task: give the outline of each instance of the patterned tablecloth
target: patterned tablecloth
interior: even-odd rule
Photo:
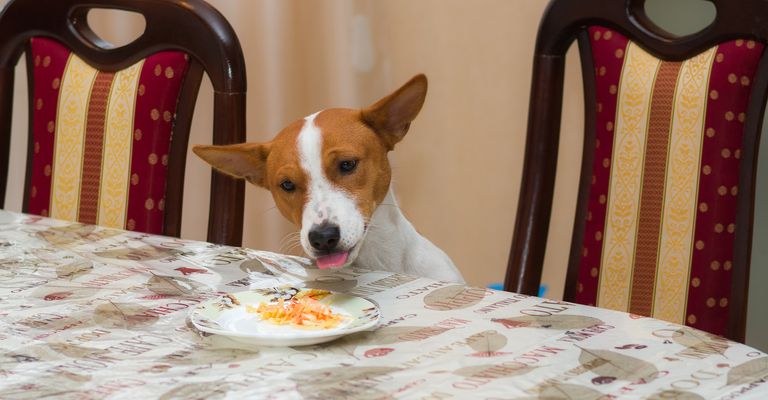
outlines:
[[[0,211],[0,399],[194,398],[315,399],[373,399],[396,398],[435,399],[535,399],[661,398],[700,399],[768,398],[768,356],[763,352],[696,330],[653,319],[562,302],[396,274],[355,269],[320,271],[299,258],[252,250],[102,228]],[[224,293],[285,284],[327,289],[363,296],[379,304],[384,319],[376,331],[357,333],[323,345],[287,348],[261,347],[243,348],[220,336],[202,334],[189,325],[188,313],[196,304]]]

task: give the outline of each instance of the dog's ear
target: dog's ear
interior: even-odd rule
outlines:
[[[269,153],[270,145],[267,143],[241,143],[243,144],[225,145],[197,145],[193,147],[193,152],[208,163],[215,169],[232,177],[244,179],[258,186],[266,187],[266,160]]]
[[[367,108],[362,110],[362,119],[367,124],[382,138],[388,150],[392,150],[397,142],[403,139],[409,128],[410,124],[418,114],[422,107],[427,91],[427,79],[425,75],[418,74],[393,93],[381,99]]]

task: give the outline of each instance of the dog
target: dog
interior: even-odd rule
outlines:
[[[447,254],[418,233],[397,206],[391,186],[391,169],[387,155],[405,136],[424,103],[428,86],[426,76],[421,74],[414,77],[396,91],[363,109],[334,108],[322,110],[288,125],[271,141],[264,143],[246,143],[220,146],[198,145],[193,147],[193,152],[220,172],[270,190],[277,207],[283,216],[300,228],[300,241],[303,249],[320,269],[335,268],[353,265],[376,270],[382,270],[426,277],[449,282],[463,282],[462,276]]]

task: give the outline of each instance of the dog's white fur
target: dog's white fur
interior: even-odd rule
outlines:
[[[356,263],[361,266],[374,269],[387,269],[394,272],[423,276],[445,281],[456,282],[464,282],[462,276],[450,258],[439,248],[430,241],[419,234],[413,226],[403,215],[397,204],[391,187],[384,201],[377,208],[373,215],[368,232],[362,244]]]

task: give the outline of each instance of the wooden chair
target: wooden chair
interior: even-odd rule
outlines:
[[[644,0],[551,0],[540,25],[534,57],[528,128],[521,192],[504,289],[535,295],[540,283],[552,202],[558,146],[566,49],[576,39],[579,44],[584,82],[586,122],[577,207],[564,294],[564,300],[646,315],[691,326],[743,342],[745,333],[757,152],[768,85],[765,45],[768,41],[768,2],[757,0],[732,1],[715,0],[717,15],[713,23],[698,33],[678,38],[653,24],[644,12]]]
[[[36,0],[13,0],[7,4],[0,18],[0,201],[2,208],[7,181],[14,78],[14,68],[25,51],[29,86],[29,132],[23,211],[57,218],[173,236],[180,236],[185,159],[192,116],[202,74],[207,73],[214,87],[214,111],[213,142],[221,145],[245,141],[245,110],[246,82],[244,60],[237,36],[222,15],[202,0],[59,0],[47,2]],[[208,241],[232,245],[241,245],[244,197],[244,184],[214,172],[212,181],[208,231]],[[96,35],[87,24],[87,13],[94,8],[127,10],[143,14],[147,27],[140,37],[126,45],[114,48]]]

